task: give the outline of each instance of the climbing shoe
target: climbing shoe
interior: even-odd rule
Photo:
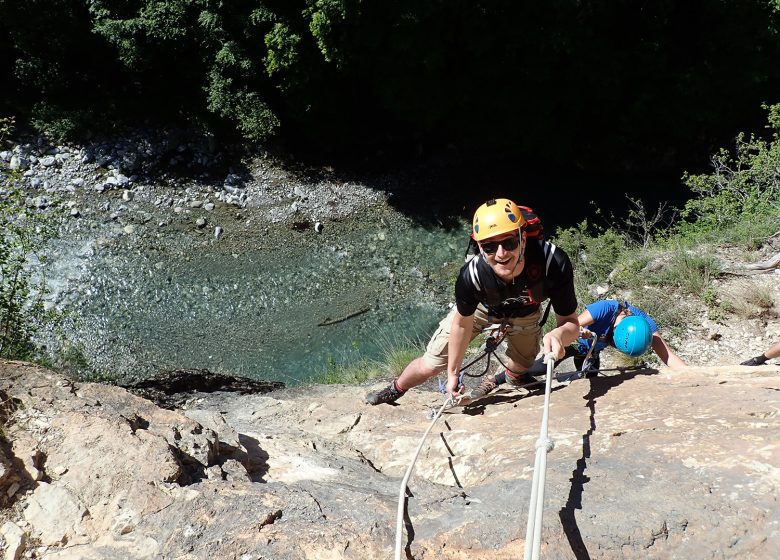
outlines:
[[[398,399],[406,393],[398,389],[397,388],[394,380],[389,386],[378,391],[372,392],[367,395],[365,400],[367,404],[376,405],[384,403],[391,404],[398,400]]]
[[[545,379],[546,373],[540,374],[539,373],[540,377],[538,378],[526,371],[516,376],[514,375],[510,375],[505,373],[506,377],[505,378],[509,385],[516,387],[524,387],[527,385],[532,384]]]
[[[762,353],[762,355],[750,359],[740,363],[740,365],[751,366],[757,366],[764,365],[768,359]]]
[[[466,394],[473,400],[479,399],[494,391],[498,387],[498,383],[493,375],[486,375],[483,379],[479,386],[471,390]]]

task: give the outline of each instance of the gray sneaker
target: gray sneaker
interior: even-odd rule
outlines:
[[[755,357],[740,363],[740,365],[751,366],[760,366],[765,364],[768,359],[764,355],[760,355],[762,356]]]
[[[399,391],[396,387],[394,382],[391,382],[389,386],[378,391],[372,392],[367,395],[365,400],[367,404],[374,405],[382,404],[383,403],[392,404],[405,394],[405,391]]]
[[[482,380],[478,387],[476,387],[467,393],[466,394],[470,401],[474,401],[483,397],[489,393],[495,391],[498,384],[494,375],[486,375]]]

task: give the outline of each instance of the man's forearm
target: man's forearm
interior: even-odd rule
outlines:
[[[580,329],[579,328],[579,324],[576,318],[573,320],[566,321],[556,327],[560,332],[560,338],[562,345],[566,346],[572,343],[578,338]]]
[[[468,339],[463,328],[453,326],[450,335],[448,345],[448,376],[458,376],[460,371],[460,366],[465,355],[465,351],[468,344]]]
[[[448,342],[448,364],[447,371],[450,378],[459,376],[461,364],[463,360],[470,339],[469,335],[473,325],[473,316],[464,316],[456,314],[451,326]]]

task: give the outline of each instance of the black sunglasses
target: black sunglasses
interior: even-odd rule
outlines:
[[[520,243],[520,236],[515,236],[498,241],[482,242],[480,244],[481,249],[487,254],[493,254],[497,252],[499,245],[506,251],[511,251],[517,248]]]

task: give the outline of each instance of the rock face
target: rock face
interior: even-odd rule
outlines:
[[[264,394],[204,393],[194,395],[177,410],[165,410],[118,387],[73,383],[53,372],[19,362],[0,362],[0,389],[4,420],[0,488],[7,507],[1,512],[9,552],[45,559],[388,559],[394,554],[396,512],[400,481],[430,421],[428,413],[443,403],[440,393],[412,389],[395,406],[362,404],[367,387],[320,386],[285,389]],[[550,559],[619,558],[730,558],[775,559],[780,557],[780,368],[720,366],[716,367],[624,372],[553,387],[548,435],[556,442],[547,463],[541,556]],[[541,391],[504,390],[468,408],[445,411],[426,440],[409,485],[404,537],[404,558],[505,559],[522,557],[535,451],[544,399]]]

